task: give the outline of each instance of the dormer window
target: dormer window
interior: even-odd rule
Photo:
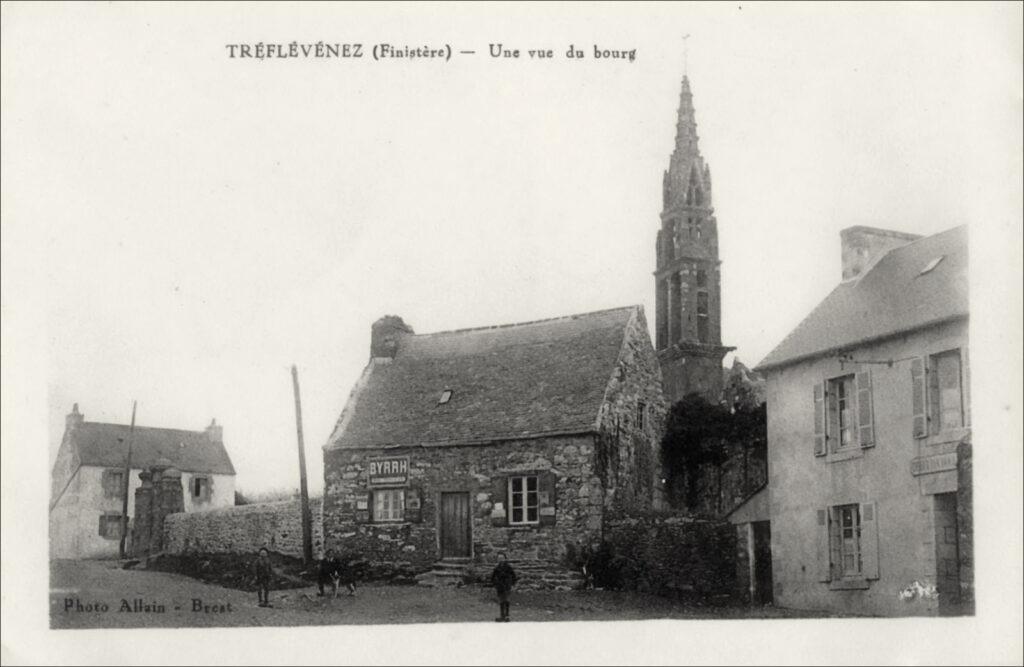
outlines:
[[[944,255],[933,259],[922,269],[919,275],[924,275],[928,273],[937,267],[940,262],[944,259]]]
[[[442,405],[448,403],[450,400],[453,392],[449,389],[447,389],[442,392],[438,401],[438,405]]]

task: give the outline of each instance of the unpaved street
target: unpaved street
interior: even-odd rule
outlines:
[[[138,627],[205,627],[220,626],[362,624],[453,622],[493,622],[498,610],[491,589],[474,587],[452,588],[364,585],[355,597],[341,595],[336,599],[317,598],[315,587],[272,592],[273,609],[258,608],[256,594],[206,584],[181,575],[143,570],[123,570],[115,561],[54,561],[51,565],[51,626],[55,628]],[[698,608],[682,606],[657,597],[628,593],[597,591],[525,592],[513,594],[512,617],[514,621],[625,620],[656,618],[721,618],[770,617],[789,618],[804,615],[772,608]]]

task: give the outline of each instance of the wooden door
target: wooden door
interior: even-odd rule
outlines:
[[[465,492],[442,493],[440,506],[441,512],[440,532],[441,552],[442,558],[470,558],[470,511],[469,494]]]
[[[772,602],[773,598],[771,538],[770,524],[768,521],[753,522],[754,549],[755,603],[766,604]]]
[[[934,495],[934,512],[937,588],[939,595],[939,611],[942,615],[959,613],[960,585],[959,551],[958,538],[959,534],[956,511],[957,505],[955,493],[943,493]]]

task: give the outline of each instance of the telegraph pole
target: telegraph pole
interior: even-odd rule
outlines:
[[[312,546],[311,513],[310,515],[308,492],[302,423],[301,404],[297,368],[293,363],[292,372],[295,405],[300,474],[300,491],[303,538],[303,554],[304,562],[307,566],[311,564],[313,559]]]
[[[137,401],[133,401],[133,405],[130,429],[127,441],[127,453],[125,461],[122,510],[121,531],[119,546],[119,558],[122,560],[126,558],[126,543],[128,524],[128,513],[132,447],[132,443],[135,421]]]

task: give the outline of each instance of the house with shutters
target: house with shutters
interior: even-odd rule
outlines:
[[[184,490],[184,512],[191,512],[234,505],[235,471],[224,445],[222,427],[213,422],[203,431],[145,427],[85,421],[76,404],[66,418],[66,426],[51,476],[51,497],[49,514],[50,558],[118,558],[123,524],[122,512],[127,481],[128,507],[128,549],[131,545],[135,490],[142,484],[138,474],[156,465],[180,471]]]
[[[538,321],[418,335],[397,316],[384,317],[371,326],[371,357],[324,448],[325,485],[323,511],[324,547],[360,555],[376,566],[420,574],[424,583],[488,573],[501,551],[517,566],[522,586],[553,587],[578,584],[578,554],[601,541],[604,518],[610,514],[651,508],[660,502],[659,448],[665,412],[660,373],[642,307],[633,306]]]
[[[971,614],[973,597],[970,454],[970,402],[968,357],[967,231],[964,226],[926,237],[860,226],[842,230],[842,281],[757,367],[766,377],[769,485],[767,490],[775,603],[787,607],[888,615]]]

